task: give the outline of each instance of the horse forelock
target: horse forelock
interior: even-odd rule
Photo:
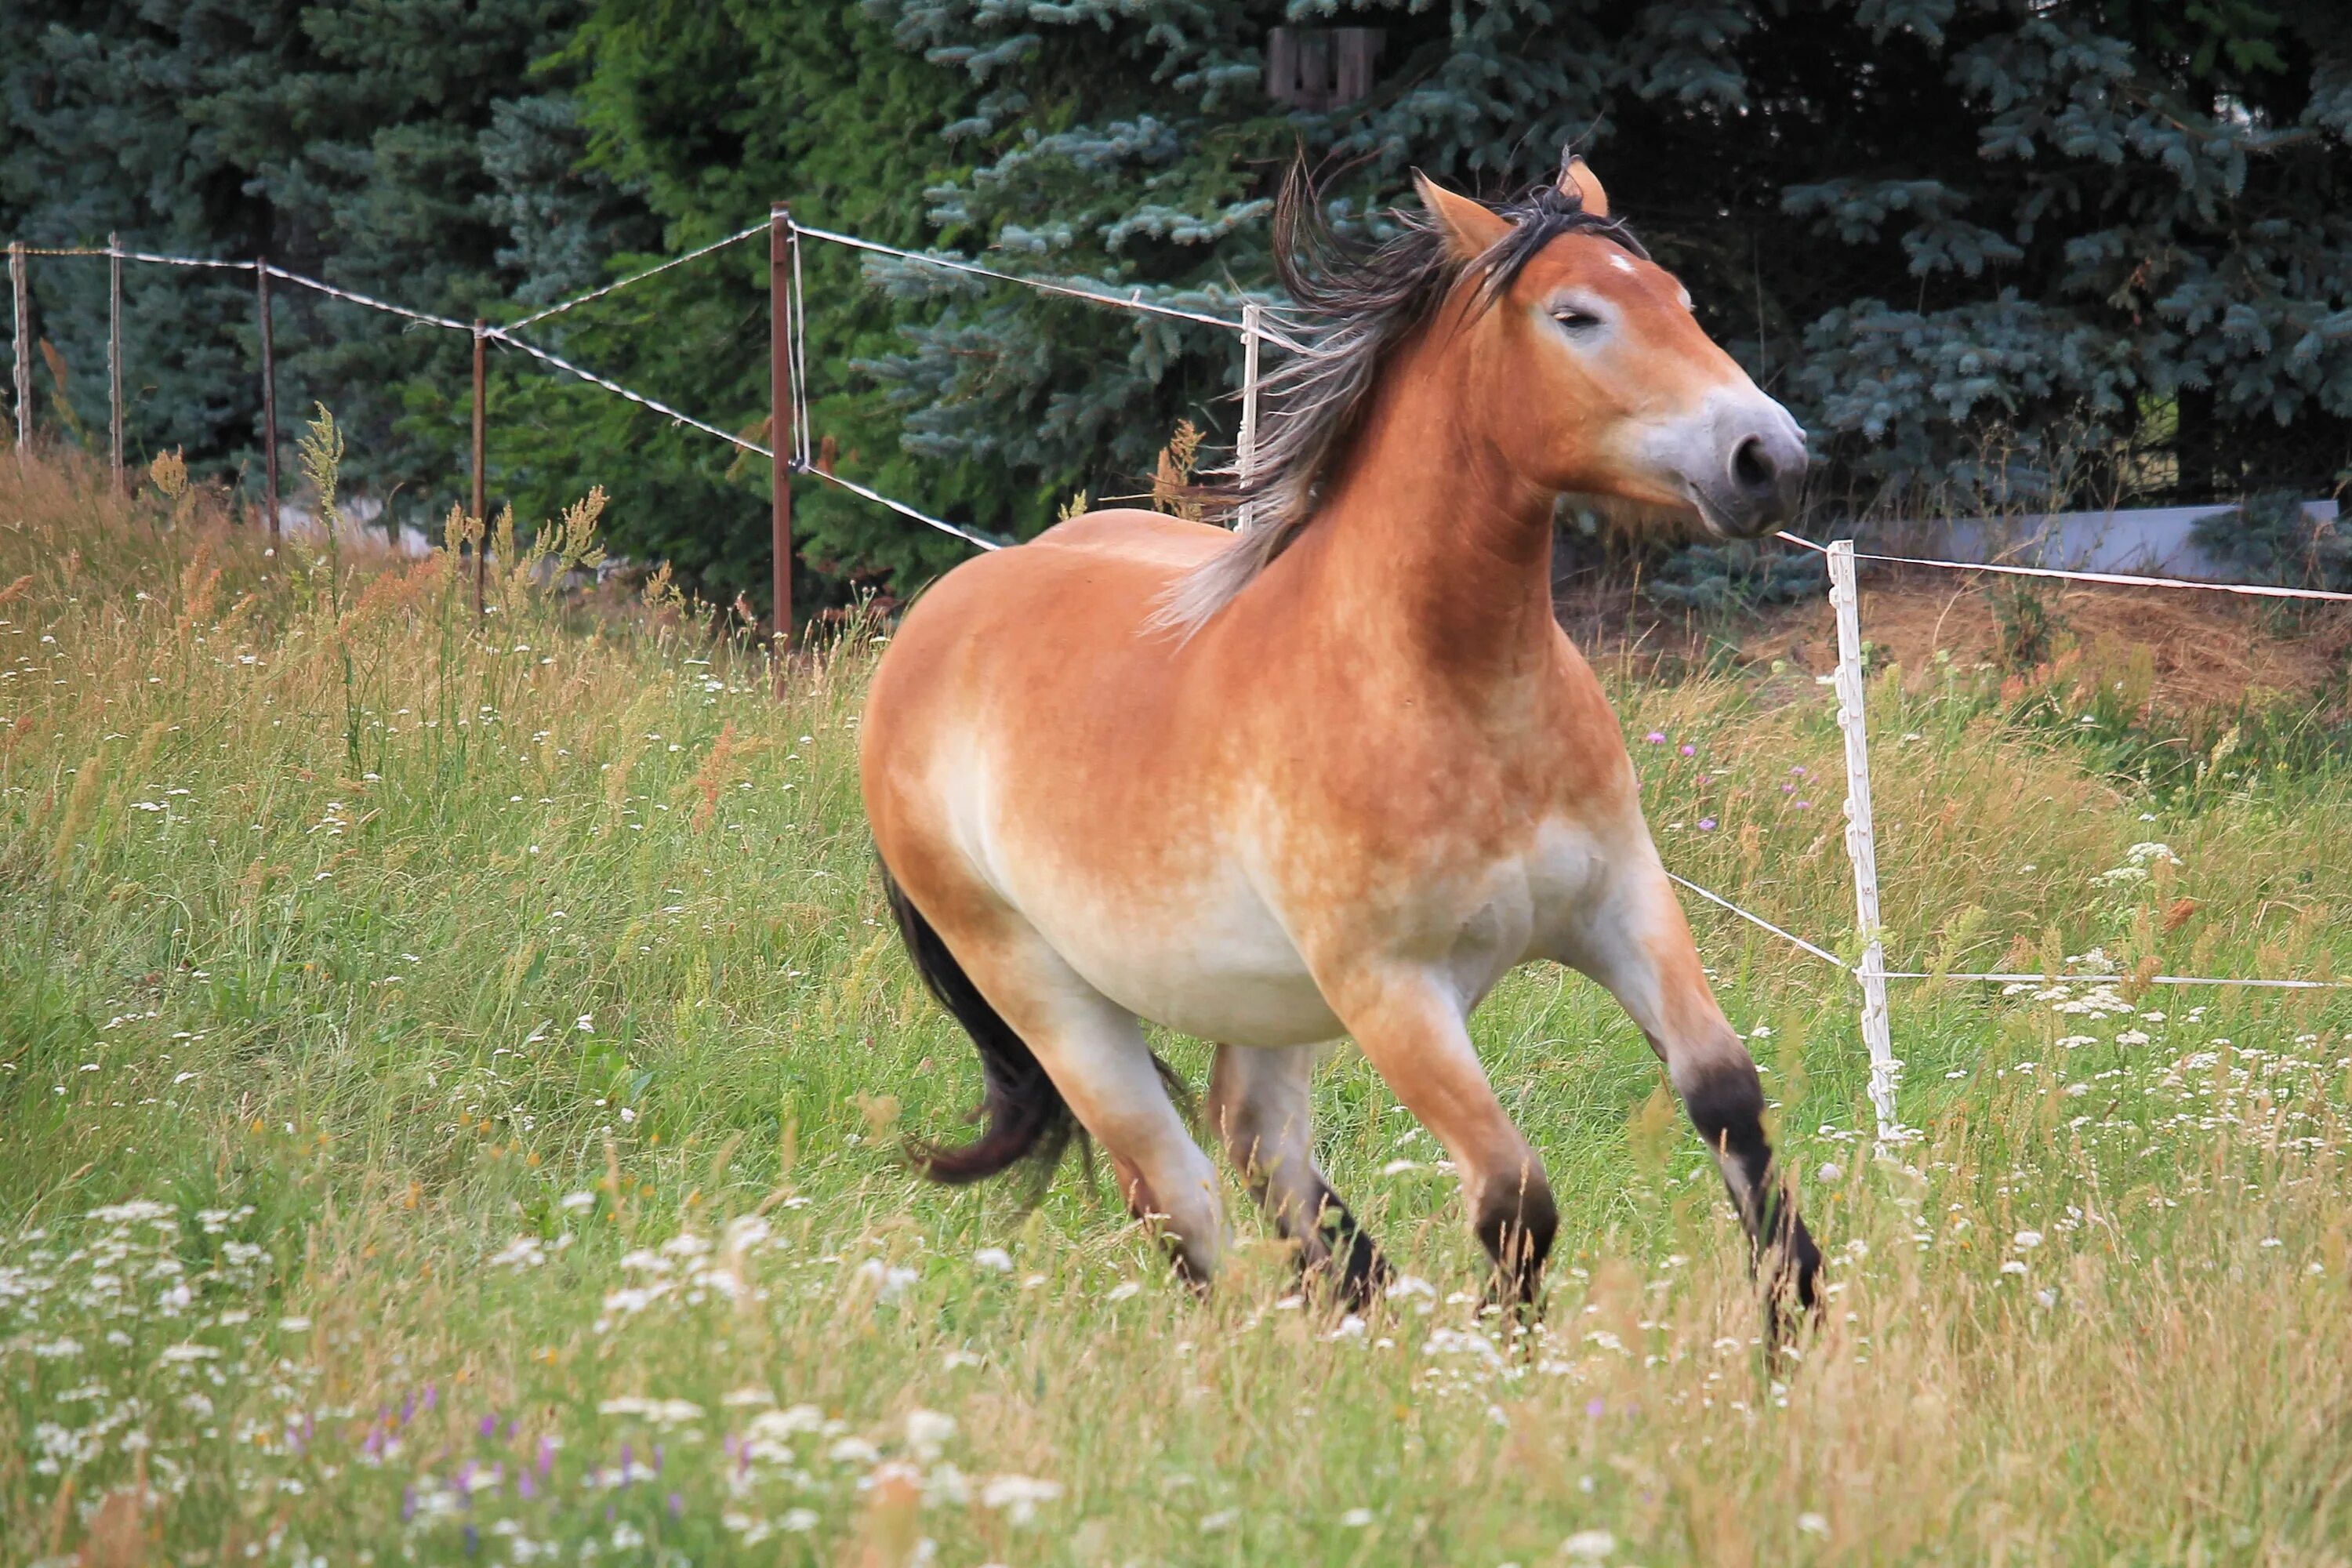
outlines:
[[[1244,590],[1312,523],[1325,486],[1351,452],[1380,375],[1398,350],[1465,284],[1475,287],[1474,313],[1490,310],[1553,239],[1578,231],[1608,238],[1644,260],[1648,254],[1622,220],[1585,212],[1580,192],[1539,184],[1519,200],[1488,206],[1512,226],[1491,248],[1466,260],[1455,256],[1446,233],[1431,215],[1399,210],[1400,232],[1365,254],[1340,256],[1315,205],[1313,190],[1295,168],[1277,205],[1275,239],[1277,273],[1292,301],[1276,324],[1299,349],[1261,381],[1262,409],[1255,457],[1245,472],[1238,461],[1220,469],[1203,498],[1212,517],[1241,523],[1233,542],[1173,583],[1152,617],[1152,627],[1191,635]]]

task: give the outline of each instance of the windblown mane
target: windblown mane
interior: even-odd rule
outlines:
[[[1398,347],[1433,317],[1458,284],[1475,279],[1479,311],[1491,308],[1552,239],[1578,230],[1602,235],[1646,260],[1648,255],[1622,221],[1584,212],[1580,192],[1539,184],[1517,200],[1489,207],[1513,224],[1509,232],[1485,253],[1465,262],[1455,258],[1434,216],[1398,210],[1402,231],[1368,253],[1343,253],[1321,217],[1314,189],[1299,166],[1294,164],[1278,201],[1274,226],[1276,274],[1292,304],[1278,318],[1278,330],[1299,348],[1260,383],[1262,407],[1255,459],[1248,474],[1228,466],[1205,498],[1213,517],[1244,520],[1234,542],[1172,585],[1151,624],[1190,635],[1241,592],[1311,523],[1327,484],[1350,453],[1380,374]]]

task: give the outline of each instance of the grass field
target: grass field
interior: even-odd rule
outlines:
[[[1477,1312],[1480,1263],[1434,1146],[1345,1048],[1318,1080],[1327,1163],[1404,1276],[1367,1321],[1297,1299],[1286,1258],[1236,1191],[1237,1260],[1200,1300],[1076,1161],[1034,1210],[1008,1185],[950,1193],[909,1176],[901,1135],[956,1135],[979,1088],[972,1051],[922,993],[887,926],[857,805],[854,739],[873,627],[793,665],[779,703],[763,663],[700,636],[676,605],[594,614],[495,577],[484,621],[446,556],[414,564],[261,543],[195,494],[107,499],[77,468],[0,458],[0,1552],[8,1563],[2341,1563],[2352,1558],[2351,994],[1947,983],[1897,986],[1893,1016],[1913,1143],[1874,1152],[1851,986],[1824,964],[1691,900],[1728,1013],[1752,1037],[1831,1276],[1829,1308],[1787,1363],[1766,1359],[1736,1224],[1640,1037],[1590,983],[1552,970],[1515,974],[1475,1023],[1495,1083],[1549,1163],[1565,1217],[1542,1326],[1524,1336]],[[2023,676],[1932,661],[1874,678],[1872,714],[1891,958],[1900,967],[2064,970],[2321,975],[2352,970],[2352,768],[2319,718],[2168,714],[2094,649]],[[1853,940],[1829,689],[1767,668],[1649,685],[1606,664],[1671,867],[1828,944]],[[1160,1042],[1197,1084],[1202,1048]]]

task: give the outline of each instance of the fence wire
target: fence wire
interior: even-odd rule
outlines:
[[[898,247],[786,219],[793,243],[786,322],[793,450],[786,455],[788,471],[803,474],[987,552],[1006,543],[960,526],[820,467],[813,460],[805,361],[805,294],[797,241],[803,237],[867,253],[1006,283],[1102,307],[1224,329],[1298,353],[1312,351],[1263,326],[1262,311],[1244,321],[997,269]],[[18,257],[117,257],[127,261],[188,268],[255,270],[332,298],[425,325],[497,342],[580,380],[746,452],[773,458],[774,449],[688,414],[518,336],[521,329],[560,315],[752,237],[769,227],[765,223],[749,226],[624,279],[593,289],[500,326],[482,326],[403,306],[267,263],[91,247],[10,247]],[[2122,586],[2214,591],[2272,598],[2352,602],[2352,593],[1886,555],[1856,552],[1856,560],[1950,571],[1984,572]],[[1857,972],[1834,953],[1685,877],[1668,871],[1672,882],[1848,974]],[[2048,975],[2023,973],[1889,971],[1881,978],[2011,984],[2119,984],[2130,977],[2116,975]],[[2343,989],[2352,983],[2296,979],[2156,975],[2147,984],[2306,990]],[[1825,546],[1782,530],[1775,537],[1792,546],[1825,554]]]

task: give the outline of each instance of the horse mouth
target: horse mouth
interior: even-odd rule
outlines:
[[[1753,538],[1757,535],[1735,526],[1701,487],[1693,482],[1685,481],[1685,492],[1690,505],[1706,532],[1717,539],[1729,541]]]

